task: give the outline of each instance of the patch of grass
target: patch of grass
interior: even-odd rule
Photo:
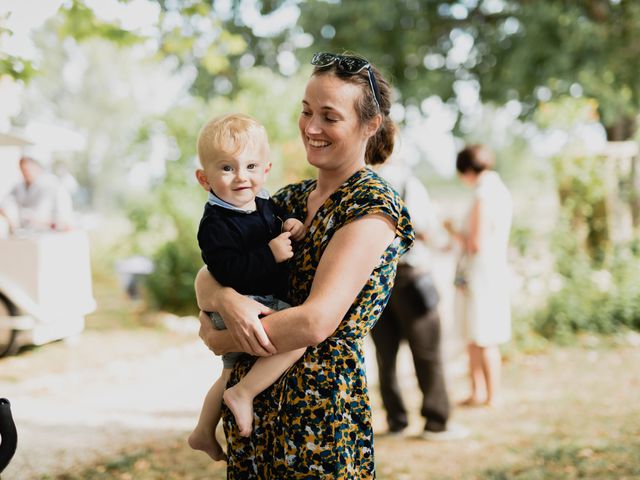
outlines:
[[[90,467],[82,467],[55,477],[51,477],[51,480],[210,480],[222,480],[226,478],[226,470],[223,462],[213,462],[203,453],[189,450],[183,439],[180,441],[174,440],[162,445],[144,447],[132,452],[125,453],[104,463]]]
[[[635,478],[640,477],[640,463],[637,458],[640,450],[640,442],[632,441],[631,443],[619,444],[610,443],[596,447],[583,444],[562,444],[537,449],[531,458],[511,466],[499,468],[491,468],[480,474],[478,478],[489,480],[550,480],[591,479],[595,480]]]

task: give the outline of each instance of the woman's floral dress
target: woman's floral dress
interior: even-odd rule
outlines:
[[[251,437],[239,437],[232,413],[225,407],[223,411],[224,426],[228,444],[228,463],[227,478],[232,480],[347,479],[375,479],[371,414],[364,365],[363,340],[375,323],[386,304],[395,276],[398,258],[412,245],[414,237],[408,213],[399,197],[384,180],[367,167],[353,175],[327,199],[315,215],[303,241],[295,247],[295,257],[291,260],[290,301],[295,305],[303,303],[309,293],[314,275],[322,255],[335,232],[343,226],[363,216],[376,213],[386,214],[396,222],[396,238],[386,251],[334,334],[317,346],[307,348],[306,352],[278,382],[254,399],[254,427]],[[297,218],[305,219],[308,195],[315,187],[315,179],[283,187],[274,197],[274,201],[293,212]],[[245,355],[236,363],[229,385],[234,384],[247,373],[256,358]]]

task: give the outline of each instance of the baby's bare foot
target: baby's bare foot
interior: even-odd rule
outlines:
[[[225,403],[234,415],[240,435],[246,437],[250,436],[252,430],[253,416],[253,397],[243,392],[241,388],[235,386],[225,390],[223,397]]]
[[[226,456],[224,451],[215,436],[215,432],[211,431],[203,431],[195,429],[188,438],[188,444],[193,449],[202,451],[206,453],[215,461],[226,460]]]

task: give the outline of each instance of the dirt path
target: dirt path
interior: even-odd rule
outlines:
[[[59,478],[85,479],[99,465],[122,461],[124,453],[134,453],[135,466],[110,466],[121,474],[104,473],[94,478],[150,479],[167,478],[186,479],[222,478],[223,466],[210,464],[202,454],[191,452],[183,441],[195,421],[204,394],[221,363],[202,346],[194,333],[159,332],[150,329],[113,332],[86,332],[74,344],[58,343],[0,361],[0,396],[10,398],[19,432],[18,453],[1,478],[8,480],[52,479],[68,471],[72,475]],[[411,415],[411,430],[405,438],[376,437],[378,473],[381,480],[399,480],[435,478],[513,478],[516,472],[531,470],[531,478],[638,478],[628,472],[640,472],[630,453],[618,452],[616,446],[637,445],[639,409],[637,401],[640,358],[637,333],[626,346],[591,350],[583,348],[553,350],[541,356],[520,356],[505,367],[505,407],[493,411],[456,409],[453,419],[471,428],[472,436],[465,441],[439,444],[410,438],[421,426],[418,410],[419,397],[406,348],[401,353],[403,388]],[[384,418],[377,393],[371,344],[367,344],[374,413],[374,430],[384,432]],[[464,393],[458,381],[450,384],[454,399]],[[478,472],[498,467],[496,475],[476,476]],[[555,468],[557,475],[545,476]]]
[[[102,332],[88,331],[73,341],[61,342],[0,360],[0,395],[9,399],[19,433],[19,444],[14,458],[3,474],[3,479],[35,479],[61,474],[78,465],[86,465],[141,445],[186,435],[194,425],[203,397],[211,382],[219,373],[222,363],[207,351],[198,339],[194,327],[182,333],[141,330]],[[414,383],[409,352],[405,347],[400,354],[401,373],[406,370],[407,387]],[[367,342],[367,365],[371,385],[376,382],[371,343]]]
[[[62,342],[16,356],[0,360],[0,395],[9,399],[19,433],[18,449],[14,458],[3,474],[5,479],[31,479],[64,472],[73,465],[88,463],[120,450],[127,446],[151,441],[188,430],[193,424],[202,399],[211,379],[219,374],[220,362],[205,349],[195,334],[162,333],[150,331],[87,332],[72,342]]]
[[[494,409],[455,409],[454,419],[472,430],[469,438],[455,442],[431,442],[414,438],[423,424],[418,414],[419,394],[410,374],[404,377],[403,388],[411,415],[411,423],[407,437],[384,437],[384,416],[376,388],[372,389],[376,453],[377,475],[380,480],[493,480],[506,478],[524,480],[612,480],[640,478],[640,464],[638,460],[640,425],[640,407],[638,403],[640,354],[636,333],[633,342],[607,346],[562,348],[554,347],[537,356],[516,355],[505,365],[504,406]],[[73,480],[165,480],[222,480],[225,476],[224,464],[211,462],[201,453],[191,451],[183,441],[189,427],[150,444],[135,446],[132,439],[123,439],[124,445],[116,455],[106,454],[97,462],[77,465],[64,476],[50,475],[46,479]],[[457,385],[451,387],[461,394]]]

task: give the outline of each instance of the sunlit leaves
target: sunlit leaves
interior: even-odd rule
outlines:
[[[21,58],[13,56],[7,56],[3,54],[0,54],[0,77],[7,75],[15,79],[25,81],[30,79],[34,75],[36,71],[31,61]]]
[[[576,93],[597,99],[603,121],[608,124],[635,116],[640,109],[640,90],[637,39],[640,35],[640,2],[598,0],[575,2],[560,0],[529,1],[515,0],[442,1],[438,0],[399,0],[395,2],[345,0],[333,2],[309,0],[300,5],[302,12],[300,25],[316,39],[310,50],[355,50],[371,59],[390,75],[405,104],[418,103],[427,96],[436,94],[446,98],[455,96],[451,86],[459,78],[474,78],[480,83],[482,100],[502,103],[515,99],[525,103],[523,113],[534,111],[539,100],[536,94],[542,86],[552,97]],[[452,32],[458,31],[474,39],[466,60],[450,55],[459,48]],[[299,51],[301,57],[308,57],[308,51]]]
[[[140,41],[141,37],[112,23],[104,22],[98,19],[92,10],[88,7],[80,0],[73,0],[69,7],[63,6],[61,11],[64,21],[60,24],[58,33],[62,38],[67,37],[72,37],[78,41],[82,41],[87,39],[96,37],[106,39],[120,45],[128,45]]]

